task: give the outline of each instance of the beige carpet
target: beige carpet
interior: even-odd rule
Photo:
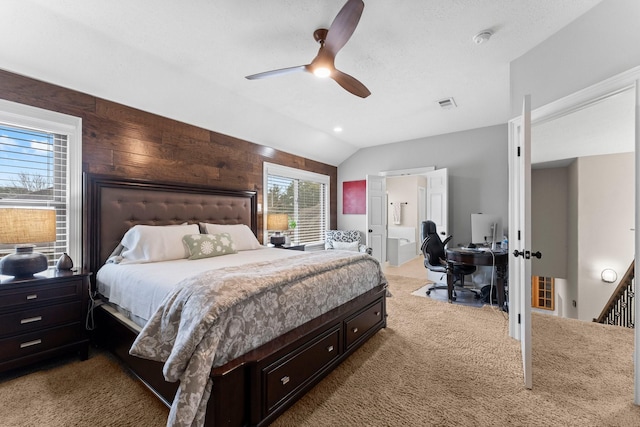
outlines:
[[[640,426],[640,408],[633,405],[633,330],[533,314],[534,390],[524,390],[523,385],[519,343],[507,337],[508,324],[504,314],[489,308],[472,308],[409,295],[423,285],[425,281],[389,275],[393,297],[388,299],[388,325],[275,422],[275,426],[633,426]],[[0,426],[163,426],[167,411],[154,397],[120,370],[109,357],[99,354],[84,362],[74,362],[52,370],[32,374],[0,383]]]
[[[5,427],[86,427],[165,426],[168,410],[147,388],[124,372],[120,365],[107,354],[94,352],[88,360],[82,362],[76,359],[62,359],[69,362],[61,366],[39,371],[20,377],[0,382],[0,426]]]

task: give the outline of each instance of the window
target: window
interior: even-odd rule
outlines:
[[[36,251],[46,254],[51,267],[65,251],[69,254],[76,265],[81,265],[82,248],[81,243],[81,119],[50,111],[2,100],[0,100],[0,207],[54,207],[56,211],[56,242],[37,244]],[[0,256],[14,251],[13,245],[0,245]]]
[[[268,236],[271,232],[284,231],[289,237],[292,244],[319,244],[324,242],[325,232],[328,226],[329,210],[329,176],[273,164],[264,163],[265,190],[264,197],[264,211],[265,219],[271,214],[287,214],[289,230],[267,230],[267,220],[264,221],[264,242],[268,241]]]
[[[554,311],[554,278],[537,276],[532,276],[532,307]]]

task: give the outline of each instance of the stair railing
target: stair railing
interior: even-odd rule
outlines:
[[[635,328],[634,296],[635,298],[635,278],[634,269],[635,261],[634,259],[607,303],[598,318],[592,321],[600,323],[621,326],[631,328]]]

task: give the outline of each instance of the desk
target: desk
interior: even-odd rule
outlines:
[[[508,251],[499,249],[493,252],[460,248],[446,248],[446,255],[449,272],[455,264],[464,264],[478,266],[494,266],[494,254],[495,256],[496,281],[498,305],[501,309],[505,309],[505,302],[504,281],[506,274],[508,263]],[[447,282],[449,303],[453,301],[454,278],[450,272],[447,276]]]

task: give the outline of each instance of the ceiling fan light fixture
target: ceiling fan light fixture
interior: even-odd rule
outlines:
[[[317,56],[309,64],[273,70],[247,76],[248,81],[297,72],[307,72],[321,78],[330,78],[347,91],[361,98],[367,98],[371,93],[360,81],[336,68],[334,61],[336,56],[353,34],[358,24],[364,8],[364,0],[347,0],[334,19],[328,29],[319,28],[314,33],[314,38],[320,45]]]
[[[325,67],[318,67],[313,70],[313,74],[317,77],[322,78],[326,78],[330,76],[331,75],[331,71],[329,68]]]

